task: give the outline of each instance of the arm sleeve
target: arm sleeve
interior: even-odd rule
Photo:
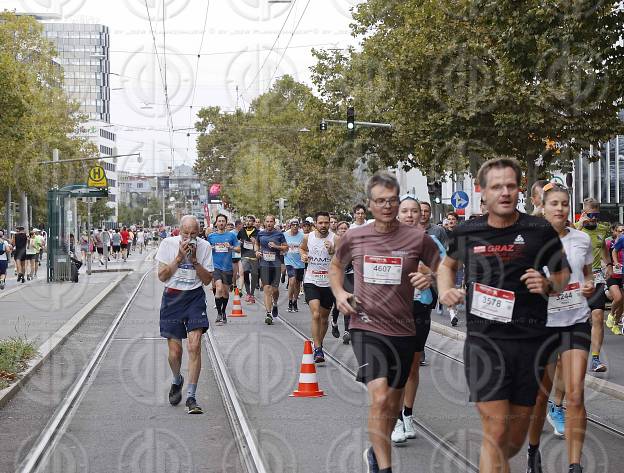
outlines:
[[[440,253],[439,249],[437,245],[429,235],[424,234],[423,239],[423,246],[420,260],[421,259],[425,265],[431,268],[436,268],[440,261]]]
[[[559,272],[565,269],[570,269],[570,267],[566,257],[564,249],[558,234],[551,225],[543,226],[542,241],[544,245],[540,253],[537,268],[542,268],[546,266],[551,274]]]

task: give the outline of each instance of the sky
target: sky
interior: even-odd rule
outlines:
[[[108,26],[110,34],[111,92],[111,123],[116,125],[119,154],[142,152],[142,162],[138,163],[135,158],[121,158],[117,166],[132,173],[150,174],[164,171],[169,165],[192,164],[196,158],[196,134],[193,129],[195,114],[202,106],[218,106],[231,111],[237,107],[246,108],[254,97],[267,91],[276,78],[288,74],[311,86],[309,69],[314,63],[310,48],[344,48],[357,43],[350,35],[351,9],[359,0],[293,0],[289,3],[272,3],[266,0],[0,0],[0,8],[31,13],[55,13],[61,15],[61,22],[102,24]],[[166,79],[171,119],[169,123],[163,84],[164,75]]]

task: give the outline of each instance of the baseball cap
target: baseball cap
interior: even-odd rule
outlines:
[[[312,224],[314,221],[312,217],[307,217],[305,220],[305,222]]]
[[[297,225],[299,224],[299,220],[296,218],[294,218],[289,221],[290,224],[297,224]]]

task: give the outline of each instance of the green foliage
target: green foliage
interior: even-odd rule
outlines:
[[[51,160],[52,148],[58,148],[63,159],[98,156],[96,147],[84,139],[72,135],[83,118],[77,114],[78,105],[69,101],[62,88],[62,68],[53,60],[56,54],[51,43],[43,37],[41,25],[31,16],[19,16],[7,11],[0,13],[0,150],[0,199],[4,198],[4,191],[9,187],[15,190],[26,189],[31,199],[38,202],[45,198],[45,193],[50,187],[85,181],[87,163],[55,165],[55,167],[39,165],[39,161]],[[45,206],[39,205],[40,211],[44,212]]]
[[[108,199],[102,198],[98,198],[91,206],[91,224],[93,229],[101,226],[102,222],[111,220],[109,219],[114,213],[114,209],[109,208],[106,204]],[[79,200],[78,203],[78,213],[82,222],[87,222],[88,215],[87,204]]]
[[[582,1],[501,0],[496,2],[479,0],[367,0],[354,12],[353,35],[361,39],[361,48],[347,52],[315,51],[318,62],[313,68],[313,79],[329,108],[351,97],[359,120],[387,121],[396,126],[391,134],[360,129],[356,143],[386,166],[419,167],[424,173],[473,170],[486,158],[503,155],[514,156],[526,164],[530,181],[553,168],[570,169],[571,162],[579,152],[624,131],[616,112],[621,109],[624,86],[623,47],[619,37],[624,28],[624,10],[610,2]]]
[[[247,112],[239,110],[232,114],[224,114],[218,106],[201,109],[196,127],[201,133],[197,142],[199,157],[195,165],[195,172],[208,184],[221,183],[224,200],[241,214],[253,213],[259,215],[278,212],[275,200],[281,197],[287,198],[287,208],[284,215],[310,215],[319,210],[333,211],[350,205],[358,190],[353,174],[358,158],[349,144],[345,145],[345,133],[334,128],[320,134],[318,127],[321,119],[331,113],[309,88],[285,75],[266,93],[256,98]]]

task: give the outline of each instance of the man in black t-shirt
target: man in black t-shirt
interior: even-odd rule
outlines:
[[[245,301],[249,303],[255,303],[254,293],[258,282],[258,262],[255,251],[254,246],[258,236],[258,230],[255,226],[255,218],[252,214],[245,218],[245,227],[238,232],[237,238],[241,243],[241,260],[243,271],[243,278],[246,292]]]
[[[508,471],[508,460],[519,451],[525,440],[547,354],[543,352],[543,345],[548,333],[545,327],[547,316],[547,294],[562,291],[568,281],[570,273],[559,236],[547,221],[516,211],[522,170],[516,160],[504,158],[485,162],[477,176],[489,214],[460,224],[452,234],[447,256],[438,268],[438,284],[441,304],[452,306],[464,302],[466,292],[455,288],[455,275],[460,264],[464,264],[467,293],[467,336],[464,348],[465,372],[470,393],[470,400],[476,403],[481,417],[483,437],[480,459],[480,472]],[[549,278],[544,275],[544,267],[548,268]]]

